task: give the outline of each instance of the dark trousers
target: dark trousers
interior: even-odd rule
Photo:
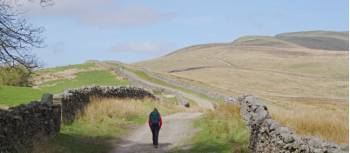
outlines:
[[[158,145],[158,138],[160,129],[159,124],[152,124],[151,127],[152,135],[153,145]]]

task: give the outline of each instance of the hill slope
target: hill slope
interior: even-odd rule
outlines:
[[[348,45],[349,37],[348,32],[343,32],[321,31],[306,31],[304,32],[300,32],[282,33],[275,36],[244,36],[237,39],[232,43],[236,46],[259,46],[272,47],[293,48],[305,48],[325,50],[345,51],[349,51],[349,43]]]
[[[348,45],[349,40],[349,36],[348,32],[340,32],[320,31],[310,31],[308,32],[300,32],[288,33],[284,33],[277,35],[276,34],[276,38],[286,41],[291,42],[304,47],[314,49],[331,50],[348,51],[349,49],[349,43]]]
[[[191,80],[213,88],[217,91],[230,95],[238,96],[244,94],[252,94],[257,96],[267,102],[271,111],[275,118],[300,132],[305,134],[318,135],[327,139],[339,142],[348,142],[347,138],[338,135],[347,135],[348,131],[348,125],[343,123],[348,120],[348,52],[338,51],[331,51],[307,48],[301,44],[297,44],[285,39],[302,35],[304,41],[322,35],[330,35],[324,40],[332,44],[337,44],[332,40],[341,40],[348,39],[345,34],[338,33],[331,35],[327,32],[305,32],[301,33],[289,33],[278,35],[275,37],[247,37],[231,43],[199,45],[193,46],[178,50],[165,56],[151,60],[135,63],[134,66],[143,68],[163,74],[169,75],[180,80]],[[336,130],[328,128],[330,124],[336,125],[341,128]],[[321,42],[322,45],[331,46],[326,43]],[[319,118],[324,119],[319,122]],[[313,130],[316,128],[320,130]]]
[[[235,40],[233,43],[236,46],[257,46],[274,47],[293,48],[303,47],[292,43],[279,39],[275,37],[269,36],[243,36],[245,37],[241,37]]]
[[[348,52],[336,52],[324,50],[312,49],[294,43],[283,39],[301,38],[303,40],[319,37],[326,38],[329,40],[334,39],[344,41],[348,39],[348,34],[341,32],[312,31],[314,32],[306,32],[286,33],[280,34],[275,37],[261,36],[254,36],[242,37],[236,40],[232,43],[222,43],[197,45],[184,48],[159,58],[133,64],[136,66],[146,68],[156,72],[167,73],[177,76],[206,83],[236,93],[261,93],[261,95],[269,95],[295,97],[301,96],[306,97],[313,97],[336,98],[347,99],[348,65]],[[257,84],[260,87],[268,87],[269,92],[254,88]],[[326,42],[321,45],[333,46],[329,44],[337,44],[333,41]],[[285,90],[281,90],[280,86],[284,86]],[[239,91],[236,87],[240,87]],[[335,46],[340,48],[342,46]]]

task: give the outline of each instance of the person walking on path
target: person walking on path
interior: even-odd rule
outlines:
[[[149,118],[149,125],[152,132],[152,138],[154,147],[157,148],[158,146],[158,140],[159,132],[162,126],[162,119],[160,114],[157,109],[158,108],[154,108],[154,110],[150,113]]]

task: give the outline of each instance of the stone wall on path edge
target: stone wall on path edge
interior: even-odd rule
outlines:
[[[35,101],[25,105],[23,104],[15,107],[11,107],[6,110],[0,110],[0,153],[20,153],[31,152],[33,147],[36,143],[44,142],[48,139],[55,137],[60,131],[61,115],[61,105],[52,105],[52,95],[48,94],[44,94],[41,102]]]
[[[249,146],[252,152],[257,153],[343,153],[348,152],[348,145],[340,145],[330,142],[324,141],[317,137],[310,137],[297,135],[294,131],[287,127],[281,125],[276,121],[272,120],[269,114],[268,109],[260,100],[253,96],[242,96],[237,99],[231,98],[225,102],[235,104],[240,106],[241,116],[246,123],[249,129],[250,133],[250,144]]]
[[[99,86],[91,86],[77,89],[73,89],[67,90],[63,93],[58,95],[53,98],[53,94],[44,94],[40,102],[38,101],[34,101],[28,104],[24,104],[4,110],[0,109],[0,153],[27,153],[32,152],[34,146],[38,143],[46,142],[48,140],[55,137],[60,132],[61,121],[68,123],[72,123],[76,118],[78,113],[84,110],[85,106],[89,104],[91,96],[107,98],[133,98],[140,99],[148,97],[154,99],[155,97],[150,93],[142,88],[130,87]]]

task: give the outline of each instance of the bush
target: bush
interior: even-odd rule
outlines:
[[[0,67],[0,85],[19,86],[28,86],[30,85],[29,80],[31,72],[22,66],[16,66],[14,67]]]

